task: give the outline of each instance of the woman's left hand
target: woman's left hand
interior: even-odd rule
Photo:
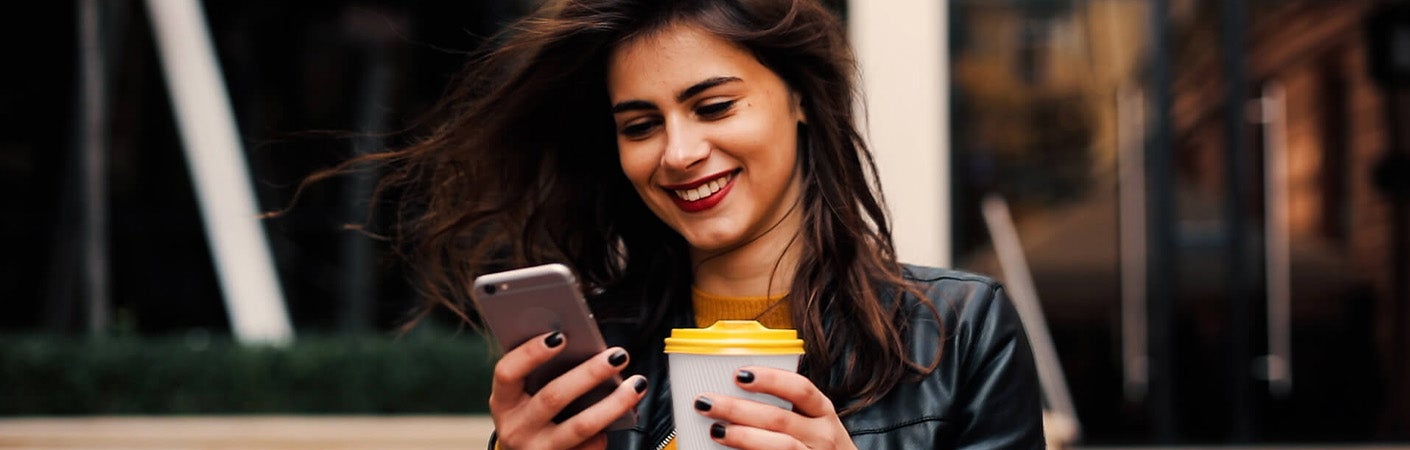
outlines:
[[[794,407],[792,411],[766,404],[715,393],[705,393],[695,398],[696,412],[715,421],[710,430],[713,439],[723,445],[738,449],[856,449],[829,399],[805,377],[792,372],[766,367],[749,366],[736,371],[736,385],[746,391],[772,395],[791,402]]]

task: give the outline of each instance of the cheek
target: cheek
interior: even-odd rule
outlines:
[[[774,164],[786,164],[796,158],[796,128],[791,126],[792,122],[778,122],[766,120],[754,120],[752,121],[739,121],[738,126],[728,130],[724,130],[718,135],[722,143],[735,150],[738,156],[752,159],[759,162],[768,161]]]
[[[639,190],[641,185],[649,181],[654,166],[651,162],[650,155],[633,145],[619,142],[618,147],[618,154],[620,167],[624,174]]]

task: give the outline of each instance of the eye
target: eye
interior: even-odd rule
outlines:
[[[630,122],[619,127],[619,134],[629,139],[636,139],[645,137],[659,124],[659,120],[653,119],[644,119]]]
[[[730,111],[736,102],[735,100],[729,100],[706,104],[697,107],[695,111],[698,116],[709,119],[720,118]]]

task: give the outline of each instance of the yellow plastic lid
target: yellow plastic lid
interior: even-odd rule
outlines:
[[[803,354],[803,341],[798,339],[796,330],[788,329],[770,329],[753,320],[720,320],[706,328],[677,328],[672,330],[671,337],[665,339],[665,353],[699,354],[712,355],[782,355]]]

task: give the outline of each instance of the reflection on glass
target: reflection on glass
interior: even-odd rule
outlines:
[[[1150,0],[967,0],[951,4],[951,36],[957,262],[963,268],[996,275],[1003,273],[978,214],[980,198],[995,193],[1007,200],[1089,442],[1147,442],[1161,425],[1171,426],[1177,439],[1196,442],[1406,439],[1403,423],[1410,423],[1410,371],[1407,367],[1410,301],[1397,291],[1398,270],[1393,204],[1372,176],[1397,130],[1397,94],[1375,82],[1366,63],[1376,45],[1366,28],[1370,19],[1391,14],[1378,2],[1170,0],[1170,11],[1152,15]],[[1147,180],[1143,160],[1157,126],[1169,127],[1174,154],[1175,230],[1176,283],[1169,294],[1174,317],[1148,317],[1146,283]],[[1145,323],[1159,319],[1173,324],[1174,353],[1168,373],[1147,373]],[[1170,123],[1159,124],[1151,108],[1153,62],[1162,57],[1172,72]],[[1154,417],[1147,407],[1146,383],[1170,382],[1176,399],[1168,418]],[[1169,56],[1151,53],[1152,16],[1170,24],[1174,46]],[[1244,73],[1248,98],[1229,99],[1227,73]],[[1250,287],[1244,294],[1231,287],[1231,268],[1241,268]],[[1230,173],[1230,150],[1252,162],[1244,173]],[[1246,396],[1248,405],[1238,418],[1228,411],[1234,396]],[[1220,25],[1232,10],[1247,20],[1231,22],[1243,41]],[[1247,343],[1247,359],[1229,349],[1232,339]],[[1238,105],[1248,117],[1227,121],[1229,105]],[[1248,142],[1225,138],[1236,125]],[[1243,223],[1242,233],[1230,233],[1229,223]]]

